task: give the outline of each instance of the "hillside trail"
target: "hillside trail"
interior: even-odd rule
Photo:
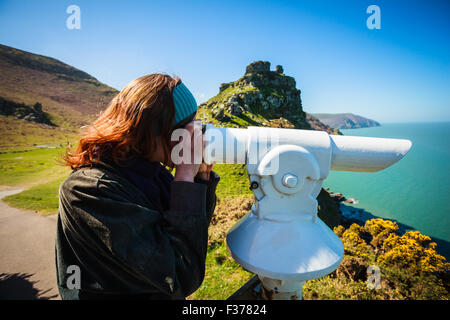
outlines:
[[[54,247],[55,242],[57,215],[41,216],[36,214],[31,211],[13,208],[4,203],[1,199],[10,195],[20,193],[23,189],[0,186],[0,299],[28,300],[41,299],[60,299],[56,282],[56,272]]]

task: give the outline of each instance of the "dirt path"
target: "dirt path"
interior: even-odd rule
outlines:
[[[56,283],[56,275],[54,249],[57,216],[40,216],[30,211],[22,210],[10,207],[0,199],[0,299],[59,299]],[[0,198],[20,192],[24,189],[10,189],[0,186]]]

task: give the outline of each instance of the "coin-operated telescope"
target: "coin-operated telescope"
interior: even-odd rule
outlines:
[[[343,258],[344,250],[342,242],[335,234],[317,215],[318,204],[316,199],[330,170],[369,172],[376,172],[392,165],[398,161],[408,152],[412,145],[409,140],[329,135],[322,131],[253,127],[246,129],[213,127],[210,123],[204,131],[205,148],[204,159],[206,163],[246,164],[251,187],[255,201],[251,211],[233,226],[227,235],[227,244],[233,258],[244,268],[258,275],[262,285],[262,293],[268,295],[273,299],[302,299],[302,287],[305,281],[325,276],[336,269]]]

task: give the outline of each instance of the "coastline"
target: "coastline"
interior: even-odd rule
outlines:
[[[336,203],[339,211],[341,215],[341,224],[347,229],[351,224],[355,223],[361,226],[365,225],[366,221],[373,219],[381,219],[395,222],[398,226],[398,233],[403,234],[408,231],[420,231],[412,227],[404,224],[394,219],[390,219],[377,216],[367,211],[363,208],[357,208],[352,206],[351,204],[357,204],[359,203],[358,199],[354,198],[347,198],[341,193],[337,192],[333,192],[329,187],[325,187],[324,189]],[[429,236],[433,242],[437,242],[438,246],[437,250],[439,254],[443,256],[448,260],[450,260],[450,254],[446,248],[449,245],[446,241],[435,237]]]

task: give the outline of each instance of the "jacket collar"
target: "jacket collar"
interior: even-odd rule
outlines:
[[[125,165],[121,166],[115,163],[111,157],[104,155],[99,161],[95,161],[92,166],[95,167],[102,167],[108,170],[119,174],[123,172],[132,171],[141,176],[150,179],[154,178],[158,174],[163,170],[163,166],[158,162],[152,162],[145,159],[141,157],[137,157],[131,158],[125,162]],[[90,167],[90,165],[83,165],[76,169],[82,169],[80,168]]]

